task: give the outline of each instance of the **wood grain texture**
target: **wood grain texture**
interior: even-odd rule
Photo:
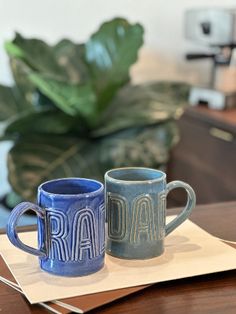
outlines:
[[[236,314],[236,270],[226,272],[193,278],[173,281],[169,282],[156,284],[132,295],[95,310],[89,313],[107,314],[114,313],[133,313],[137,314],[141,313],[176,314],[208,314],[212,312],[215,314]],[[232,241],[236,241],[236,230],[235,226],[236,216],[236,202],[197,206],[190,219],[217,237]],[[36,313],[48,313],[47,311],[36,306],[30,306],[23,297],[13,290],[0,283],[0,313],[9,314],[15,313],[19,314]],[[167,212],[172,215],[178,213],[179,209],[172,209]]]

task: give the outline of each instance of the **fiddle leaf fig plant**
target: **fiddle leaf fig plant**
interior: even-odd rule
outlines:
[[[170,150],[179,139],[175,119],[179,117],[187,103],[189,88],[188,84],[171,82],[155,82],[136,85],[131,85],[129,71],[131,66],[137,61],[139,48],[143,45],[144,30],[140,24],[131,24],[123,18],[116,18],[105,23],[84,43],[74,43],[68,39],[64,39],[52,46],[39,39],[26,39],[17,32],[13,40],[6,43],[5,47],[10,59],[10,64],[15,83],[14,87],[0,85],[0,121],[4,122],[5,128],[0,140],[13,140],[13,145],[8,154],[8,177],[13,190],[21,199],[34,200],[37,186],[43,181],[61,177],[89,177],[103,180],[104,173],[108,168],[127,166],[144,166],[164,169],[169,157]]]

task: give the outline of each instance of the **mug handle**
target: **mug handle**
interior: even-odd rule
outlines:
[[[32,210],[36,213],[38,217],[43,218],[44,218],[44,213],[41,207],[40,207],[35,204],[28,202],[23,202],[19,204],[12,210],[7,225],[7,230],[6,228],[7,235],[10,241],[13,245],[26,252],[40,257],[45,257],[46,253],[38,249],[33,248],[25,244],[20,240],[16,229],[19,218],[28,210]]]
[[[185,207],[179,215],[169,223],[165,226],[165,234],[167,235],[170,233],[186,220],[189,216],[196,204],[196,196],[194,191],[191,186],[184,182],[180,181],[173,181],[169,183],[168,182],[166,189],[167,189],[166,193],[166,197],[170,191],[176,188],[184,188],[186,191],[188,196],[187,203]]]

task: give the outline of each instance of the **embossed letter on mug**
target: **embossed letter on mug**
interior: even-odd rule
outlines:
[[[106,252],[116,257],[131,259],[145,259],[155,257],[161,255],[164,250],[164,238],[171,232],[187,219],[195,205],[196,199],[193,189],[187,184],[181,181],[174,181],[166,184],[166,175],[164,172],[148,168],[138,168],[121,168],[108,171],[105,175],[106,205],[107,221],[108,225],[107,234]],[[179,215],[172,221],[166,225],[166,198],[168,193],[172,190],[180,187],[185,189],[188,196],[187,205]]]
[[[66,276],[78,276],[87,275],[95,272],[102,268],[104,264],[105,246],[105,220],[104,197],[104,188],[102,183],[94,180],[75,178],[69,178],[67,179],[59,179],[46,182],[39,186],[38,191],[38,205],[32,203],[26,202],[21,203],[14,208],[10,216],[7,227],[7,234],[11,242],[17,247],[31,254],[39,256],[40,266],[43,270],[59,275]],[[38,249],[30,247],[21,242],[16,231],[17,222],[20,216],[28,210],[32,210],[38,215]]]

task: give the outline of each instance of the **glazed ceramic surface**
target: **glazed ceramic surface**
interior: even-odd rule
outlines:
[[[179,181],[174,181],[166,184],[166,174],[157,170],[146,168],[121,168],[108,171],[105,175],[106,205],[107,223],[108,223],[106,249],[107,253],[120,258],[135,259],[145,259],[155,257],[161,255],[164,250],[164,238],[185,220],[187,219],[192,210],[195,205],[195,194],[192,188],[186,183]],[[187,205],[179,215],[173,221],[166,225],[165,223],[166,211],[166,198],[169,191],[179,187],[184,188],[188,195]]]
[[[44,270],[58,275],[67,276],[80,276],[89,274],[97,271],[102,268],[104,264],[105,240],[105,221],[104,198],[104,189],[102,183],[94,180],[75,178],[68,178],[49,181],[38,187],[38,205],[27,202],[21,203],[14,208],[10,216],[7,227],[7,234],[10,240],[14,245],[28,253],[39,256],[40,267]],[[21,242],[16,231],[17,222],[21,215],[30,209],[35,211],[38,217],[38,249],[31,248]]]

